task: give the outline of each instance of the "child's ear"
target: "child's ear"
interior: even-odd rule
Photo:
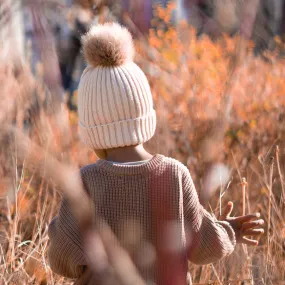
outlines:
[[[97,157],[101,159],[105,159],[107,156],[107,154],[106,150],[94,150],[96,155],[97,155]]]

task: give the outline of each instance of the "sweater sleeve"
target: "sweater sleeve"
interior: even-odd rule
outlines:
[[[212,263],[231,254],[234,250],[236,243],[234,230],[232,228],[229,223],[222,221],[218,221],[216,218],[206,211],[200,203],[198,197],[193,181],[187,168],[183,167],[182,181],[183,185],[183,202],[185,221],[186,235],[186,239],[189,249],[188,257],[190,261],[196,264],[207,264]]]
[[[82,240],[78,226],[75,218],[70,208],[66,199],[63,199],[59,211],[58,216],[53,219],[49,226],[48,233],[50,240],[50,244],[48,250],[48,256],[50,265],[52,270],[56,273],[62,276],[70,278],[79,278],[83,274],[85,267],[86,263],[86,259],[84,254]]]

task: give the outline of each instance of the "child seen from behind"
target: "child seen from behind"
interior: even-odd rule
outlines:
[[[132,38],[128,30],[117,24],[109,24],[94,26],[83,38],[83,51],[88,64],[81,78],[78,93],[79,126],[81,135],[86,145],[93,149],[100,159],[95,163],[81,168],[81,177],[85,188],[95,205],[96,213],[106,221],[116,235],[120,243],[130,256],[140,274],[147,283],[160,285],[173,284],[171,271],[175,259],[165,257],[179,256],[186,284],[191,284],[191,279],[187,267],[187,260],[196,264],[208,264],[230,255],[234,250],[237,241],[253,246],[258,242],[247,237],[260,235],[263,231],[261,227],[263,223],[258,214],[234,218],[230,216],[233,207],[232,202],[228,204],[225,214],[219,221],[205,210],[201,205],[188,169],[177,160],[158,154],[152,155],[144,149],[143,144],[153,137],[156,127],[156,115],[149,83],[143,71],[133,62],[134,50]],[[48,254],[52,270],[60,275],[76,279],[75,284],[95,284],[88,269],[88,262],[84,253],[81,236],[75,219],[67,201],[63,199],[58,215],[54,218],[49,227],[50,244]]]

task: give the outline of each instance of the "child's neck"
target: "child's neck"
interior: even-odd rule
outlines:
[[[111,149],[109,149],[105,152],[107,152],[106,160],[110,161],[123,163],[126,162],[133,162],[147,160],[152,158],[152,155],[145,150],[143,146],[144,145],[139,145],[135,146],[131,146],[119,148]]]

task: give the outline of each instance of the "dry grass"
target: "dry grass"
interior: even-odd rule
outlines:
[[[284,60],[274,53],[267,54],[268,61],[253,57],[250,42],[237,52],[237,47],[241,39],[224,37],[214,43],[205,37],[197,41],[193,30],[183,24],[179,29],[179,33],[169,25],[169,11],[158,9],[157,29],[150,32],[149,38],[140,40],[137,44],[139,50],[137,60],[146,72],[152,86],[159,122],[156,136],[148,145],[149,150],[177,158],[189,167],[204,205],[218,214],[222,204],[230,200],[234,201],[236,214],[241,214],[244,203],[246,212],[260,212],[266,223],[266,232],[260,241],[260,245],[254,248],[239,246],[230,258],[212,265],[202,266],[189,265],[195,284],[285,284],[285,212],[284,171],[285,161],[284,126],[285,114],[284,81],[285,69]],[[21,151],[21,144],[7,126],[15,126],[24,131],[30,139],[58,161],[79,166],[95,161],[94,154],[84,149],[79,141],[77,133],[77,114],[68,111],[52,116],[48,115],[44,100],[47,92],[40,74],[32,75],[27,66],[16,66],[10,62],[1,70],[0,81],[5,88],[1,95],[1,102],[11,102],[8,109],[1,106],[1,178],[0,249],[0,284],[71,284],[72,282],[59,277],[50,271],[46,257],[46,249],[48,245],[47,227],[58,208],[60,197],[54,178],[45,173],[45,167],[39,174],[38,157],[33,156],[34,164]],[[231,172],[229,184],[207,185],[206,181],[207,175],[220,176],[217,165],[227,165]],[[242,189],[242,177],[246,177],[248,185],[245,193]]]

